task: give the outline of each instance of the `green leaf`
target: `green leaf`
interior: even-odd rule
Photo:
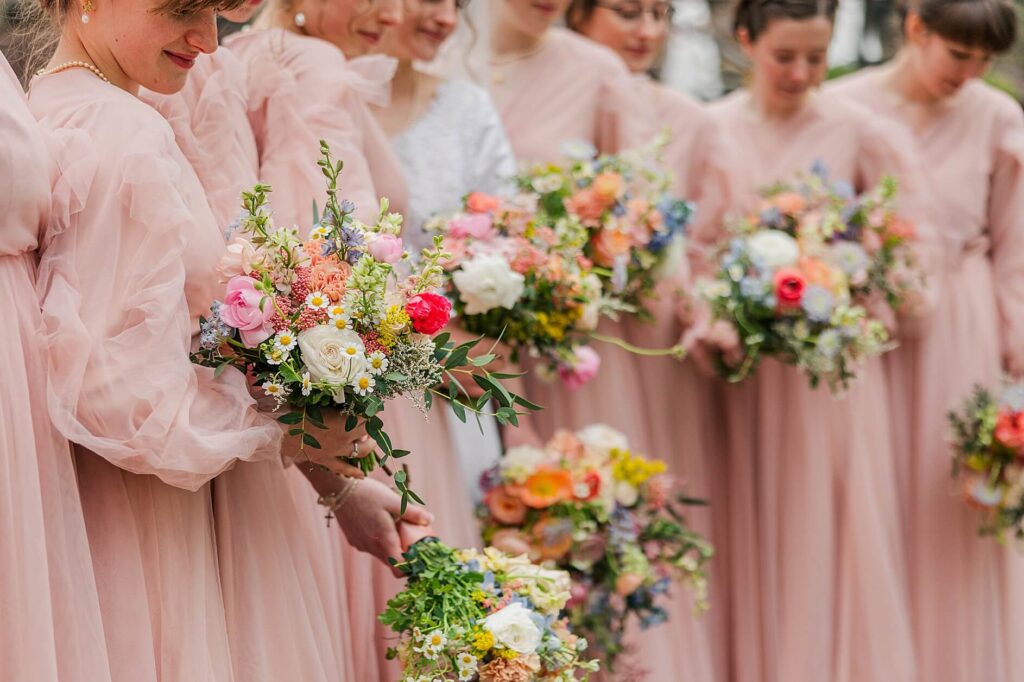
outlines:
[[[306,407],[307,419],[315,426],[322,429],[328,429],[324,422],[322,413],[320,409],[317,405],[311,404]]]
[[[383,378],[388,381],[393,382],[399,382],[407,380],[408,378],[407,376],[399,372],[391,372],[386,374]]]
[[[303,412],[290,412],[278,417],[278,421],[283,424],[297,424],[303,421]]]
[[[456,416],[461,422],[466,423],[466,411],[463,405],[456,401],[452,401],[451,404],[452,409]]]
[[[515,426],[518,426],[518,415],[514,408],[510,407],[500,407],[496,413],[496,417],[499,421],[503,418],[509,423]]]
[[[296,436],[301,434],[304,433],[303,429],[301,428],[293,428],[288,430],[288,435],[292,436]]]
[[[496,357],[496,355],[492,353],[488,353],[488,354],[476,357],[471,360],[471,364],[476,367],[482,367],[488,364],[493,361]]]
[[[358,427],[359,421],[358,416],[352,414],[347,417],[345,424],[345,429],[347,433],[354,430]]]
[[[460,346],[449,353],[443,367],[448,370],[459,367],[467,364],[469,349]]]
[[[407,480],[407,474],[404,470],[400,470],[395,472],[394,477],[394,481],[398,484],[405,484]]]
[[[442,349],[449,340],[451,336],[449,332],[443,332],[434,337],[433,342],[436,349]]]
[[[544,409],[543,407],[531,402],[525,398],[519,395],[515,395],[514,402],[524,408],[533,411],[539,411]]]
[[[227,367],[231,366],[231,362],[225,362],[220,364],[215,368],[214,375],[214,379],[218,379]]]
[[[302,433],[302,439],[303,443],[317,449],[321,449],[322,447],[318,440],[309,433]]]

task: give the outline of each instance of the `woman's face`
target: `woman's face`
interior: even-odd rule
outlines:
[[[743,49],[753,66],[755,93],[768,107],[782,110],[796,108],[803,102],[809,92],[821,84],[827,74],[827,51],[831,38],[833,25],[826,16],[817,16],[805,19],[793,19],[783,18],[772,20],[755,41],[751,41],[745,31],[741,30],[737,36]]]
[[[434,61],[442,45],[452,34],[458,25],[459,11],[455,0],[404,0],[404,10],[401,23],[385,35],[381,49],[388,54],[403,60]]]
[[[579,25],[580,32],[595,41],[605,45],[618,53],[633,73],[644,73],[653,67],[665,44],[671,23],[673,5],[665,0],[610,0],[595,7],[590,17]]]
[[[86,50],[108,77],[134,91],[139,86],[163,94],[172,94],[182,90],[198,55],[215,51],[217,47],[216,12],[211,7],[188,14],[172,14],[161,10],[157,0],[98,0],[87,24],[82,24],[75,13],[68,17]]]
[[[571,0],[493,0],[497,5],[500,23],[508,26],[526,35],[536,38],[542,37],[565,13]]]
[[[966,46],[948,40],[926,28],[916,14],[910,13],[907,17],[906,27],[907,47],[914,74],[924,91],[937,100],[954,95],[966,83],[985,74],[994,60],[994,54],[981,49]]]
[[[328,39],[339,46],[348,58],[358,57],[379,50],[384,36],[403,22],[403,0],[370,0],[368,8],[366,2],[362,2],[363,10],[358,12],[351,18],[345,31],[341,31],[340,22],[336,22],[339,33],[330,30]],[[331,4],[340,4],[341,0],[327,0]]]

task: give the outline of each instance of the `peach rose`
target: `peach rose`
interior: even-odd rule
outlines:
[[[321,291],[330,298],[333,303],[341,300],[345,292],[345,286],[351,267],[346,263],[335,261],[324,261],[310,268],[310,285],[312,291]]]
[[[586,188],[581,190],[565,201],[566,209],[571,213],[576,214],[584,224],[592,225],[596,225],[605,211],[608,207],[607,203],[591,188]]]
[[[613,172],[605,171],[597,176],[591,184],[591,188],[606,205],[606,207],[614,203],[622,191],[623,185],[623,178],[618,174]]]
[[[632,244],[629,234],[621,231],[604,229],[599,231],[591,240],[591,246],[594,263],[607,268],[613,267],[617,258],[628,253]]]
[[[800,269],[806,278],[808,284],[818,285],[829,290],[834,290],[838,283],[837,272],[833,267],[819,259],[808,256],[802,256],[799,262]]]
[[[771,203],[784,214],[789,215],[795,215],[804,209],[806,205],[805,199],[801,194],[794,192],[784,192],[772,198]]]
[[[541,561],[548,560],[561,560],[571,549],[573,544],[572,533],[573,527],[572,522],[566,519],[555,518],[550,516],[542,519],[533,527],[532,532],[534,539],[532,546],[533,554],[531,558]]]
[[[525,536],[517,530],[512,528],[506,528],[496,531],[493,536],[490,543],[494,548],[511,556],[529,555],[531,551],[531,547]]]
[[[496,197],[480,192],[473,192],[466,198],[466,208],[473,213],[484,213],[496,211],[501,206],[501,201]]]
[[[505,487],[500,486],[491,490],[486,494],[484,502],[493,517],[500,523],[507,525],[517,525],[525,519],[527,508],[521,499],[508,491]]]

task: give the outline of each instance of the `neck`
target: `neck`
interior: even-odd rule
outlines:
[[[94,65],[112,84],[133,95],[138,95],[139,85],[130,79],[119,66],[113,56],[96,49],[91,50],[87,48],[79,35],[75,31],[65,30],[61,38],[57,48],[46,68],[53,68],[72,61],[80,61]],[[74,21],[73,17],[68,21]]]
[[[791,118],[805,109],[812,95],[810,92],[795,102],[782,102],[776,101],[761,92],[755,80],[750,89],[750,100],[752,109],[758,116],[767,121],[783,121]]]
[[[508,57],[529,52],[536,49],[540,44],[545,34],[537,36],[521,31],[503,17],[501,12],[496,12],[492,22],[491,41],[491,51],[493,57]]]
[[[899,52],[893,60],[888,73],[888,84],[900,96],[909,101],[921,104],[931,104],[940,100],[927,91],[917,74],[909,53],[909,48],[905,48]]]
[[[404,102],[414,94],[419,76],[418,72],[414,69],[412,60],[402,59],[399,62],[391,84],[392,101],[392,105],[402,102]]]

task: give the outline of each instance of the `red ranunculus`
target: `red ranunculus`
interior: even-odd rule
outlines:
[[[792,268],[782,268],[775,273],[774,280],[777,305],[781,310],[800,306],[806,285],[806,279],[800,271]]]
[[[451,312],[451,303],[443,296],[430,292],[424,292],[411,297],[406,304],[406,311],[411,319],[414,330],[422,334],[433,335],[442,329],[449,321]]]
[[[1004,410],[999,413],[995,429],[995,437],[999,442],[1007,447],[1020,452],[1024,449],[1024,412],[1017,412],[1009,410]]]

